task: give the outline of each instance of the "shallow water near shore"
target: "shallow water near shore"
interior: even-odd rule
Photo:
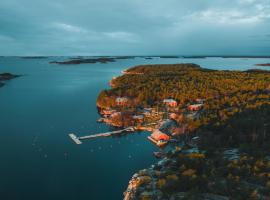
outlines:
[[[60,65],[48,63],[52,61],[65,60],[69,57],[52,57],[40,59],[24,59],[17,57],[0,57],[0,72],[8,72],[24,76],[6,82],[5,86],[0,89],[0,132],[1,136],[0,145],[0,198],[5,200],[12,199],[37,199],[41,200],[68,199],[83,199],[95,200],[122,199],[129,180],[136,171],[148,167],[157,160],[151,154],[158,149],[146,139],[148,132],[136,133],[121,137],[103,138],[85,141],[82,145],[75,145],[67,135],[72,132],[80,136],[108,131],[110,127],[95,122],[99,117],[96,107],[96,98],[101,90],[109,87],[108,82],[114,76],[118,76],[122,70],[139,64],[176,63],[194,63],[199,64],[203,67],[213,69],[242,70],[258,68],[263,69],[270,69],[269,67],[259,67],[254,65],[260,63],[269,63],[269,59],[255,58],[251,59],[235,58],[216,58],[194,59],[172,58],[155,58],[148,60],[141,58],[117,60],[116,62],[101,64]]]

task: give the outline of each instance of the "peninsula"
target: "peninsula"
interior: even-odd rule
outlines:
[[[103,117],[101,121],[119,127],[128,127],[132,126],[139,130],[147,130],[153,133],[148,138],[159,146],[170,145],[172,150],[166,153],[160,152],[157,156],[162,159],[156,164],[135,174],[130,181],[124,196],[125,200],[146,199],[214,199],[218,200],[237,199],[266,199],[270,194],[270,152],[269,148],[270,142],[270,71],[262,70],[236,71],[221,71],[205,69],[195,64],[169,64],[167,65],[143,65],[130,68],[124,71],[122,76],[115,77],[110,81],[111,89],[102,91],[97,100],[97,105]]]

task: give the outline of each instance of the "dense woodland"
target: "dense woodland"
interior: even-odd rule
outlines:
[[[169,155],[171,164],[167,164],[161,168],[155,168],[154,172],[143,175],[142,187],[143,193],[138,193],[138,199],[154,199],[144,190],[152,185],[156,185],[156,190],[160,190],[165,197],[169,197],[173,194],[180,194],[184,197],[178,199],[206,199],[201,195],[211,194],[220,195],[227,199],[269,199],[270,189],[270,72],[262,70],[236,71],[221,71],[204,69],[197,65],[191,64],[178,64],[174,65],[157,65],[137,66],[127,70],[126,74],[112,80],[113,89],[101,91],[97,104],[101,107],[115,107],[115,97],[129,97],[128,108],[134,108],[139,106],[150,107],[162,107],[162,100],[168,98],[174,98],[178,103],[179,114],[186,114],[188,105],[193,103],[196,98],[205,99],[203,109],[199,111],[199,118],[193,119],[183,119],[180,123],[188,124],[188,134],[200,136],[198,146],[202,153],[186,154],[181,151]],[[229,149],[237,149],[236,159],[225,159],[224,152]]]
[[[100,107],[115,107],[115,98],[119,96],[125,96],[130,98],[129,106],[132,107],[142,106],[149,107],[162,106],[163,99],[170,98],[174,98],[179,104],[179,108],[180,112],[185,112],[186,106],[192,103],[196,98],[206,99],[200,119],[190,122],[190,129],[193,130],[201,126],[205,126],[210,124],[218,126],[222,124],[232,116],[247,109],[259,107],[263,104],[270,104],[270,72],[262,70],[238,71],[221,71],[204,69],[197,65],[193,64],[176,64],[174,65],[146,65],[133,67],[127,70],[128,74],[124,75],[112,80],[113,88],[109,90],[105,90],[100,93],[97,103]]]

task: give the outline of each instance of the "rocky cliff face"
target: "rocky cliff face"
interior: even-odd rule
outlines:
[[[157,174],[162,173],[158,170],[155,169],[163,166],[170,161],[166,158],[165,158],[159,162],[155,165],[152,165],[150,168],[142,170],[135,174],[133,176],[129,182],[128,188],[127,189],[124,194],[124,200],[128,200],[147,199],[153,199],[160,200],[164,199],[163,194],[158,188],[158,185]]]

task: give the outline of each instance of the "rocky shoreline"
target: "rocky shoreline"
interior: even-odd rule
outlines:
[[[234,199],[254,199],[269,200],[268,196],[259,192],[269,193],[269,186],[268,182],[265,187],[257,183],[253,184],[249,183],[250,180],[246,177],[246,179],[241,179],[243,178],[240,172],[235,173],[235,168],[242,168],[249,167],[259,171],[259,168],[265,167],[270,161],[269,156],[259,161],[255,161],[253,157],[249,157],[247,154],[241,153],[236,149],[223,149],[211,155],[197,149],[191,149],[181,150],[178,146],[178,149],[168,152],[165,157],[155,164],[148,168],[139,171],[133,175],[124,194],[124,200],[210,200],[230,200],[232,196],[237,197]]]

